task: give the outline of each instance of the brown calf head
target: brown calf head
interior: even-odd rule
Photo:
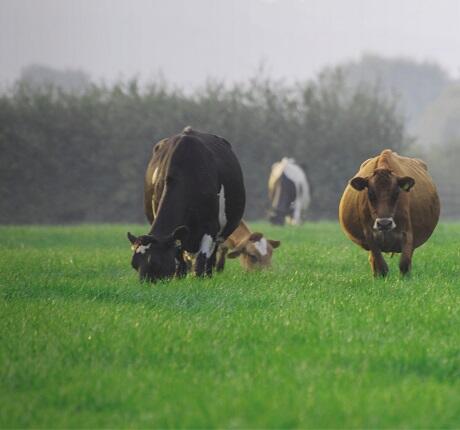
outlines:
[[[413,178],[408,176],[402,177],[395,175],[390,169],[376,169],[373,175],[365,178],[361,177],[355,177],[350,181],[350,185],[357,191],[362,191],[367,188],[367,203],[372,219],[372,228],[377,231],[392,231],[396,226],[394,219],[397,205],[401,197],[401,192],[407,192],[414,186],[415,182]]]
[[[252,270],[270,267],[273,251],[274,248],[278,248],[282,242],[279,241],[267,239],[261,234],[263,233],[255,232],[238,244],[233,251],[228,254],[228,258],[235,258],[239,256],[241,265],[247,270]]]

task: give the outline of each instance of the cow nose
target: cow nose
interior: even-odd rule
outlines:
[[[393,219],[391,218],[377,218],[376,221],[376,225],[377,229],[383,231],[387,231],[393,228]]]

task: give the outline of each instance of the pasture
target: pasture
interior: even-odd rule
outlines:
[[[391,276],[384,280],[373,280],[365,252],[346,239],[335,222],[280,228],[252,223],[269,237],[283,242],[274,255],[274,268],[269,272],[245,274],[236,260],[228,261],[225,272],[204,280],[192,278],[153,285],[140,284],[130,265],[131,252],[125,232],[146,233],[145,225],[98,225],[67,227],[0,227],[0,427],[132,427],[193,428],[290,427],[459,428],[460,420],[460,223],[441,223],[430,241],[415,253],[411,279],[400,279],[397,268],[398,257],[388,258]]]

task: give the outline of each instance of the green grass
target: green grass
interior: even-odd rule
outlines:
[[[0,227],[0,427],[149,427],[198,428],[285,427],[460,428],[460,223],[442,223],[431,240],[415,253],[412,278],[400,279],[397,269],[397,257],[389,259],[391,275],[385,280],[372,279],[365,252],[347,240],[335,223],[311,223],[299,228],[276,228],[263,224],[257,226],[272,238],[283,240],[270,272],[244,274],[236,261],[229,261],[225,272],[207,280],[189,278],[152,285],[140,284],[130,265],[131,252],[125,235],[128,228],[136,234],[147,231],[143,226]]]

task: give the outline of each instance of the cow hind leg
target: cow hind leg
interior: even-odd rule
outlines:
[[[379,250],[377,251],[370,251],[369,254],[369,261],[375,278],[380,276],[385,277],[388,273],[389,269],[387,264],[384,259],[382,254]]]

